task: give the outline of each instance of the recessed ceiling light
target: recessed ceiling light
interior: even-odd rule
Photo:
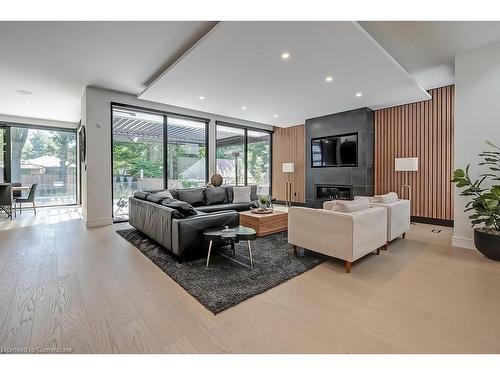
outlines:
[[[325,78],[326,83],[327,82],[329,82],[333,81],[333,77],[329,76]]]
[[[356,93],[356,97],[361,97],[363,94],[361,92],[357,92],[359,93]]]
[[[24,101],[24,104],[27,104],[25,105],[29,104],[29,101]]]
[[[28,90],[19,89],[15,91],[18,93],[24,95],[33,95],[33,92]]]
[[[288,59],[290,57],[290,53],[286,52],[285,52],[281,54],[281,58],[284,59]]]
[[[279,116],[276,114],[274,114],[274,118],[277,118]]]
[[[246,110],[246,106],[242,106],[241,108],[242,110]]]
[[[200,96],[199,98],[200,100],[204,100],[206,98],[204,96]]]

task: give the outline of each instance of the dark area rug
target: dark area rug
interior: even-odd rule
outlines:
[[[254,268],[252,269],[233,262],[221,253],[230,253],[229,247],[220,249],[211,256],[209,269],[205,268],[206,258],[181,263],[165,249],[139,232],[134,229],[116,230],[123,237],[132,244],[175,281],[209,310],[215,314],[219,313],[251,297],[259,294],[299,275],[313,268],[329,258],[325,256],[307,251],[303,257],[296,257],[287,241],[287,232],[275,234],[252,241],[252,247]],[[240,262],[248,263],[246,242],[236,244],[236,257]]]

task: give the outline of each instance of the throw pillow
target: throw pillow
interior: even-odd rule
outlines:
[[[365,200],[354,200],[356,201],[351,201],[339,202],[334,206],[333,210],[337,212],[351,213],[363,210],[370,208],[370,202],[369,202]]]
[[[162,205],[176,210],[181,213],[183,217],[187,217],[194,216],[198,214],[197,212],[189,203],[171,198],[165,198],[161,203]]]
[[[204,190],[203,188],[194,188],[192,189],[177,189],[177,199],[188,203],[193,206],[201,206],[205,205]]]
[[[372,198],[367,196],[356,196],[355,195],[354,200],[365,200],[369,202],[373,201],[372,200]]]
[[[249,186],[235,186],[232,188],[233,192],[233,199],[232,203],[246,203],[251,201],[251,187]]]
[[[259,200],[259,196],[257,194],[257,185],[250,185],[251,191],[250,196],[250,200],[253,201],[257,201]]]
[[[207,188],[205,191],[206,204],[209,205],[228,203],[229,202],[227,192],[225,187],[213,187],[211,188]]]
[[[156,195],[160,196],[164,198],[173,198],[173,196],[169,190],[162,190],[164,191],[160,191],[156,192]]]
[[[160,202],[166,198],[162,196],[157,194],[158,193],[147,194],[146,200],[147,200],[154,203],[162,203]]]
[[[387,204],[394,203],[398,201],[398,197],[397,193],[392,192],[382,195],[376,195],[372,198],[372,202],[374,203],[378,203]]]
[[[135,198],[145,200],[146,198],[150,193],[143,191],[136,191],[134,194],[134,196]]]
[[[323,209],[328,210],[333,210],[338,201],[335,200],[329,200],[331,201],[327,201],[323,202]]]

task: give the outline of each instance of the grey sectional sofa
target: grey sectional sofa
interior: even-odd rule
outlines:
[[[233,203],[232,187],[226,186],[217,188],[175,189],[168,189],[174,199],[162,199],[160,191],[138,192],[135,197],[129,198],[129,224],[170,251],[177,256],[184,259],[190,259],[202,257],[206,255],[207,248],[204,237],[203,232],[210,228],[221,228],[225,226],[239,226],[239,216],[238,211],[246,211],[256,204],[252,201],[241,203]],[[251,197],[257,200],[256,189],[252,189]]]

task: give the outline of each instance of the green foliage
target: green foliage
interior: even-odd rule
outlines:
[[[114,174],[134,176],[140,176],[140,171],[143,170],[143,176],[147,178],[163,178],[163,150],[162,145],[150,143],[139,143],[119,141],[113,141],[113,168]]]
[[[467,165],[466,170],[458,169],[454,171],[452,182],[454,182],[458,188],[465,188],[460,194],[461,196],[470,197],[470,201],[466,205],[465,212],[474,212],[469,217],[473,227],[477,225],[482,224],[487,227],[494,227],[498,232],[500,229],[500,185],[495,185],[495,181],[500,181],[500,148],[488,141],[485,142],[495,150],[485,151],[479,154],[484,161],[478,164],[483,166],[488,166],[490,172],[481,174],[477,180],[472,180],[469,173],[470,165]],[[493,186],[489,188],[482,187],[485,182],[491,182]]]

